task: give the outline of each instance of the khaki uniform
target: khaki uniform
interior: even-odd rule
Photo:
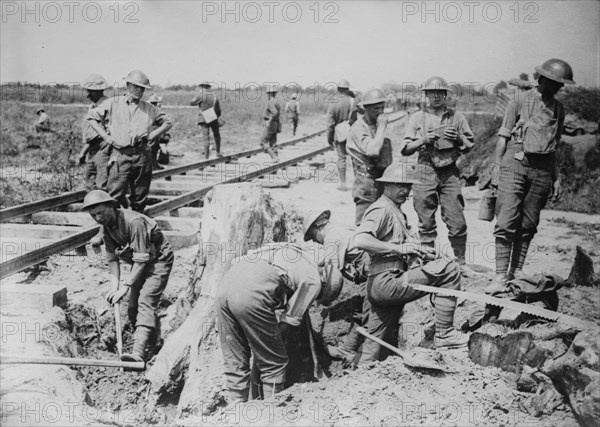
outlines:
[[[51,131],[50,122],[49,116],[44,112],[41,112],[35,124],[35,130],[39,132],[47,132]]]
[[[281,106],[276,100],[269,100],[262,114],[264,125],[261,141],[261,147],[267,152],[267,148],[271,148],[276,155],[278,151],[276,144],[277,144],[277,134],[281,132],[281,124],[280,120]]]
[[[252,353],[263,384],[284,384],[288,358],[275,311],[279,309],[285,309],[280,320],[297,327],[311,304],[321,292],[321,282],[317,265],[309,255],[303,252],[299,246],[285,243],[276,243],[262,248],[234,261],[233,265],[223,278],[217,292],[217,309],[221,346],[224,358],[226,382],[232,396],[247,400],[251,378],[250,357]]]
[[[299,119],[300,107],[298,100],[291,100],[286,103],[285,107],[285,111],[287,119],[292,128],[293,135],[295,136],[298,124]]]
[[[103,140],[90,125],[85,115],[83,119],[82,124],[82,128],[83,142],[89,146],[86,156],[86,171],[85,178],[87,190],[99,189],[105,191],[107,190],[108,176],[108,163],[110,155],[112,151],[112,147]],[[88,112],[109,98],[103,96],[97,102],[93,102],[89,104]],[[106,130],[106,123],[103,123],[103,126]]]
[[[168,115],[151,104],[141,100],[136,104],[127,94],[106,100],[88,112],[86,119],[96,121],[101,124],[108,120],[108,130],[115,142],[109,163],[108,192],[113,197],[124,207],[130,205],[133,210],[143,212],[147,202],[152,173],[152,163],[150,147],[144,138],[156,126],[160,126],[166,123],[171,123],[171,119]],[[128,204],[126,196],[128,187],[131,191]]]
[[[210,131],[212,131],[215,141],[215,149],[217,154],[220,154],[221,142],[219,119],[215,120],[210,123],[206,123],[204,118],[202,112],[214,107],[217,118],[221,117],[220,101],[214,92],[210,90],[201,89],[199,94],[190,102],[190,105],[197,106],[199,107],[200,111],[198,118],[198,125],[200,126],[201,134],[201,144],[204,148],[206,158],[209,158],[210,138]]]
[[[459,289],[461,279],[460,268],[456,262],[439,260],[429,262],[423,267],[408,268],[407,258],[395,255],[371,253],[371,261],[367,283],[367,293],[371,307],[366,329],[371,334],[395,346],[398,335],[398,324],[404,305],[429,294],[421,291],[416,291],[409,285],[412,283],[443,287],[451,289]],[[384,194],[368,208],[356,233],[366,233],[383,242],[401,244],[413,238],[408,231],[405,215],[399,207]],[[371,340],[366,340],[363,346],[361,363],[380,359],[380,345]],[[436,299],[436,307],[447,308],[449,302],[439,295]],[[452,313],[456,304],[455,298],[453,302]],[[436,311],[436,322],[438,316]]]
[[[368,123],[366,117],[361,117],[356,120],[351,127],[347,143],[347,148],[352,160],[354,173],[355,177],[352,190],[352,194],[356,208],[356,216],[355,221],[357,225],[361,222],[364,213],[367,208],[378,199],[382,193],[383,185],[375,180],[381,176],[386,167],[392,164],[392,150],[390,138],[385,138],[381,149],[378,156],[373,157],[367,156],[367,147],[371,144],[377,129],[376,124]]]
[[[440,140],[443,140],[444,126],[449,125],[456,127],[459,138],[459,144],[450,143],[450,148],[437,149],[436,143],[423,145],[418,153],[419,175],[421,183],[413,184],[414,206],[419,218],[419,233],[422,243],[433,246],[437,236],[435,216],[439,205],[441,209],[442,218],[448,228],[449,239],[455,255],[464,263],[467,234],[467,227],[463,212],[464,204],[461,188],[460,172],[456,163],[461,154],[467,152],[473,141],[474,135],[466,119],[462,113],[446,108],[442,115],[438,116],[426,110],[417,112],[412,115],[406,127],[405,135],[401,147],[402,153],[407,143],[425,138],[428,131],[433,130],[440,135]]]
[[[129,320],[134,327],[141,326],[159,330],[158,319],[156,315],[156,310],[161,296],[167,284],[174,260],[174,255],[170,244],[154,220],[140,213],[125,209],[118,209],[116,225],[112,227],[103,226],[104,240],[107,261],[117,261],[121,260],[129,264],[137,263],[145,263],[144,273],[138,281],[131,284],[128,308]]]

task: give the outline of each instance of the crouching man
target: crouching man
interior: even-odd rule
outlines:
[[[417,166],[410,164],[395,164],[388,167],[378,181],[384,184],[383,195],[367,209],[354,237],[352,246],[370,253],[371,259],[367,284],[367,293],[371,306],[366,329],[371,334],[396,346],[398,334],[398,324],[404,305],[429,294],[411,289],[411,284],[427,285],[458,290],[462,279],[458,262],[440,259],[426,263],[422,267],[408,268],[409,263],[413,264],[411,257],[426,261],[436,257],[431,250],[415,241],[409,233],[406,217],[400,207],[407,200],[413,183],[418,183]],[[469,338],[456,330],[453,325],[457,298],[437,295],[434,300],[436,328],[435,335],[435,345],[438,350],[465,346]],[[379,360],[380,354],[380,345],[370,340],[365,340],[360,363]]]
[[[107,301],[112,305],[117,304],[129,291],[128,317],[135,330],[132,353],[126,353],[121,356],[122,361],[144,361],[146,346],[157,342],[160,332],[156,310],[161,296],[168,282],[174,259],[174,254],[170,244],[153,219],[134,211],[115,207],[119,203],[107,193],[100,190],[93,190],[85,196],[82,209],[87,211],[98,224],[102,225],[107,260],[112,278],[111,290],[107,295]],[[132,266],[129,275],[123,280],[120,275],[120,259]]]
[[[226,383],[230,394],[230,403],[248,401],[251,379],[250,357],[252,352],[263,386],[263,396],[267,400],[284,388],[288,358],[282,335],[293,334],[313,301],[327,306],[338,297],[342,289],[343,281],[342,277],[332,264],[317,264],[313,259],[313,255],[303,251],[299,246],[287,243],[275,243],[255,250],[236,260],[223,278],[217,293],[217,308],[220,339],[224,359]],[[285,309],[279,320],[276,315],[276,309]]]

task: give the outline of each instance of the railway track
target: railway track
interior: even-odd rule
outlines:
[[[326,130],[321,130],[308,135],[278,144],[280,151],[280,163],[275,163],[259,148],[231,154],[221,157],[154,171],[146,214],[155,218],[175,247],[186,246],[196,241],[201,209],[197,207],[186,207],[192,204],[198,204],[215,185],[247,181],[268,177],[262,180],[266,186],[293,181],[301,178],[302,173],[308,172],[310,167],[303,163],[332,149],[321,136]],[[74,250],[81,255],[85,254],[85,244],[101,229],[88,214],[78,211],[86,192],[81,190],[13,207],[0,210],[0,233],[1,247],[0,280],[10,276],[24,269],[40,263],[53,255],[65,253]],[[280,172],[282,177],[272,178]]]

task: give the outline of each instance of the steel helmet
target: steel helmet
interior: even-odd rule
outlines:
[[[39,114],[41,112],[45,112],[44,108],[39,108],[36,110],[36,114]]]
[[[211,86],[210,82],[209,82],[206,80],[202,81],[199,85],[201,87],[206,87],[210,88]]]
[[[350,88],[350,84],[348,80],[344,79],[340,79],[337,84],[337,88],[344,88],[348,89]]]
[[[106,192],[102,190],[91,190],[85,197],[83,203],[82,210],[87,210],[92,207],[97,205],[104,204],[115,204],[118,202]]]
[[[137,86],[143,87],[147,89],[151,89],[152,88],[150,84],[149,80],[145,73],[139,70],[133,70],[124,78],[126,82],[131,83]]]
[[[266,89],[266,93],[277,93],[278,91],[278,87],[275,85],[268,85]]]
[[[99,74],[90,74],[85,80],[83,88],[87,90],[94,90],[99,91],[107,89],[111,87],[106,81],[104,77]]]
[[[576,84],[573,80],[573,72],[571,66],[566,62],[560,59],[552,58],[543,63],[540,67],[536,66],[535,69],[537,73],[546,77],[547,78],[560,83],[567,84]]]
[[[361,103],[364,106],[382,103],[386,102],[386,97],[384,93],[379,89],[372,89],[367,91],[362,98]]]
[[[441,77],[437,76],[434,76],[428,79],[427,79],[422,90],[424,91],[435,90],[439,90],[448,91],[448,86],[446,80]]]
[[[303,224],[303,228],[304,242],[309,240],[308,230],[320,219],[329,219],[331,215],[331,210],[325,210],[323,211],[313,211],[309,213],[309,214],[305,219]]]
[[[148,102],[153,103],[158,103],[162,101],[162,97],[159,96],[154,93],[153,93],[148,100]]]
[[[296,100],[298,96],[297,94],[292,94],[291,97],[291,99]]]
[[[317,300],[318,303],[322,305],[330,305],[334,300],[338,298],[342,291],[344,280],[342,275],[339,270],[332,261],[319,264],[319,273],[321,277],[321,284],[322,288]]]
[[[375,180],[380,182],[397,183],[408,183],[412,184],[421,182],[418,178],[418,170],[417,165],[408,163],[398,163],[390,165],[386,168],[382,176]]]

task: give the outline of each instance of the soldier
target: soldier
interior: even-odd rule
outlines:
[[[473,275],[473,273],[465,264],[467,233],[467,227],[463,212],[464,202],[461,190],[460,172],[456,163],[460,156],[472,149],[474,136],[463,114],[450,108],[446,104],[448,89],[446,81],[440,77],[431,77],[426,81],[423,89],[431,106],[411,115],[400,150],[403,155],[408,156],[418,151],[418,165],[421,182],[414,184],[414,206],[419,218],[419,235],[423,245],[434,248],[437,235],[435,216],[439,204],[442,218],[448,228],[449,240],[455,256],[458,260],[464,275]]]
[[[145,89],[151,88],[148,77],[141,71],[135,69],[125,77],[127,84],[127,93],[107,100],[89,112],[86,117],[89,123],[104,140],[113,147],[113,152],[109,161],[109,170],[108,189],[111,196],[118,200],[122,207],[129,206],[126,196],[128,187],[132,190],[129,198],[131,209],[142,213],[146,205],[152,174],[152,164],[150,148],[148,142],[153,141],[171,128],[172,124],[170,117],[152,105],[142,100]],[[102,124],[108,119],[108,127],[107,131],[103,129]]]
[[[135,331],[132,353],[125,353],[120,357],[124,361],[145,361],[146,346],[153,341],[155,345],[159,340],[160,330],[156,310],[161,296],[168,282],[174,259],[172,248],[154,220],[140,213],[125,209],[116,209],[117,201],[104,191],[94,189],[85,196],[82,209],[88,212],[97,223],[102,225],[106,255],[111,275],[111,289],[107,296],[107,301],[112,305],[118,303],[129,291],[128,316]],[[132,265],[131,271],[125,281],[120,277],[120,260]]]
[[[204,148],[205,157],[207,160],[210,156],[210,130],[212,130],[215,142],[216,157],[222,157],[220,151],[221,145],[221,139],[219,125],[219,120],[221,113],[220,103],[216,94],[211,88],[211,84],[206,80],[199,84],[200,89],[199,93],[189,104],[193,106],[197,105],[200,110],[198,118],[198,123],[201,133],[201,143]]]
[[[170,140],[170,133],[164,133],[156,139],[152,141],[150,145],[151,149],[151,154],[153,166],[153,169],[158,169],[156,170],[164,169],[158,162],[158,158],[159,150],[161,150],[161,146],[166,146]],[[148,100],[148,102],[160,110],[162,106],[162,98],[154,93],[153,93]]]
[[[86,119],[87,114],[83,119],[82,127],[83,143],[83,147],[79,155],[79,164],[86,164],[86,190],[98,189],[106,191],[108,179],[108,161],[112,151],[112,146],[106,143],[98,133],[92,127]],[[90,74],[85,81],[83,87],[86,91],[86,95],[90,103],[88,112],[106,100],[107,98],[104,94],[104,90],[111,87],[101,75],[97,74]],[[106,123],[101,123],[101,126],[106,130]]]
[[[496,212],[497,220],[494,232],[496,249],[496,278],[485,292],[492,293],[500,291],[505,287],[507,281],[521,274],[530,243],[536,233],[541,211],[550,197],[554,202],[560,198],[562,189],[558,168],[560,161],[555,153],[562,134],[564,119],[564,109],[562,104],[555,98],[555,94],[566,84],[574,84],[572,67],[562,59],[550,59],[535,69],[538,74],[538,86],[525,92],[517,93],[506,109],[495,152],[495,165],[492,176],[492,186],[498,189]]]
[[[383,195],[366,210],[361,224],[358,228],[351,247],[366,251],[370,254],[371,260],[367,285],[368,297],[371,303],[371,310],[366,328],[369,333],[394,345],[398,335],[398,323],[404,305],[429,294],[411,289],[411,283],[442,287],[456,290],[460,289],[461,275],[459,265],[454,261],[447,261],[442,259],[430,260],[436,256],[427,246],[423,246],[414,241],[409,233],[405,214],[401,211],[401,206],[406,200],[413,184],[419,183],[416,164],[395,164],[388,167],[378,181],[384,184]],[[435,300],[435,345],[437,349],[461,347],[467,344],[468,338],[454,328],[453,323],[456,301],[455,297],[436,295]],[[380,355],[380,345],[370,340],[364,342],[360,363],[379,360]],[[422,267],[418,266],[409,269],[408,265],[412,263],[410,257],[415,257],[427,262]]]
[[[357,119],[354,95],[350,90],[350,84],[348,80],[342,79],[337,84],[337,94],[334,100],[329,104],[327,112],[327,118],[328,142],[331,146],[335,146],[338,158],[337,163],[340,180],[340,186],[336,187],[341,191],[347,191],[346,180],[346,168],[347,149],[346,144],[350,127]]]
[[[277,141],[277,134],[281,132],[281,127],[280,116],[281,108],[280,104],[276,101],[276,97],[278,90],[275,86],[269,86],[266,91],[268,99],[263,114],[263,118],[264,126],[261,141],[261,146],[271,157],[274,161],[279,162],[278,153],[278,149],[276,145]]]
[[[275,243],[251,252],[235,261],[222,280],[217,293],[217,310],[221,344],[225,365],[225,375],[231,403],[247,401],[250,387],[250,357],[252,353],[262,381],[264,398],[268,399],[284,388],[286,367],[288,359],[282,336],[292,333],[298,327],[312,302],[328,305],[340,295],[343,283],[342,277],[332,264],[319,265],[298,246],[286,243]],[[281,308],[285,310],[278,322],[275,311]]]
[[[45,112],[44,108],[38,108],[36,111],[36,115],[38,115],[38,119],[36,121],[34,125],[35,130],[38,132],[49,132],[51,131],[50,122],[49,116]]]
[[[381,196],[382,185],[376,181],[382,174],[386,167],[392,163],[392,154],[391,141],[385,137],[388,122],[387,118],[383,113],[385,102],[385,95],[380,89],[372,89],[365,93],[361,102],[365,114],[356,120],[352,125],[349,132],[347,148],[352,160],[355,177],[352,192],[353,199],[356,206],[356,214],[355,223],[359,225],[366,209]]]
[[[295,136],[298,123],[299,114],[300,110],[299,102],[297,100],[297,95],[293,94],[290,101],[287,102],[285,106],[285,111],[287,119],[292,128],[293,136]]]
[[[332,260],[345,278],[360,286],[360,293],[363,297],[363,303],[359,326],[366,326],[370,309],[370,304],[366,294],[365,284],[368,276],[369,257],[367,253],[351,247],[352,238],[356,232],[356,226],[349,226],[330,222],[331,210],[312,212],[304,221],[304,241],[311,240],[324,246],[325,261]],[[353,327],[339,347],[328,346],[329,353],[332,357],[353,360],[364,339]]]

